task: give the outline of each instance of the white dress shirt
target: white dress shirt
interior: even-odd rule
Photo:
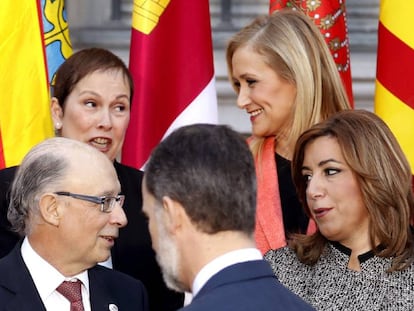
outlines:
[[[263,259],[263,257],[259,250],[255,248],[247,248],[229,252],[216,258],[203,267],[197,274],[193,282],[192,291],[193,298],[207,282],[210,278],[220,271],[227,267],[238,263]]]
[[[66,278],[57,270],[39,255],[31,246],[26,236],[23,242],[21,249],[21,254],[34,282],[41,299],[47,311],[70,311],[70,302],[55,289],[64,281],[70,281],[78,278],[82,283],[81,287],[84,310],[89,311],[91,310],[89,296],[89,283],[87,270],[70,278]]]
[[[103,262],[99,262],[98,264],[108,268],[113,269],[112,257],[110,256],[107,260]]]

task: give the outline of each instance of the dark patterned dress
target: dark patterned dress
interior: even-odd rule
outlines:
[[[286,247],[266,253],[265,258],[270,264],[277,278],[288,288],[313,306],[318,310],[368,310],[372,311],[379,310],[414,310],[414,264],[405,270],[389,273],[385,272],[391,265],[392,259],[378,257],[371,251],[359,256],[361,271],[351,270],[347,267],[351,250],[338,243],[328,243],[318,262],[314,266],[306,265],[300,262],[292,249]]]

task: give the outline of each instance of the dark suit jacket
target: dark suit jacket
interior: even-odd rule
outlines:
[[[253,311],[262,311],[291,310],[304,311],[313,309],[297,296],[281,285],[274,275],[268,263],[263,260],[257,260],[236,264],[228,267],[219,272],[208,281],[194,298],[191,304],[181,309],[187,311],[218,311],[222,310]]]
[[[156,261],[154,250],[153,252],[147,221],[142,212],[142,202],[141,185],[143,172],[116,162],[114,164],[121,186],[122,193],[126,196],[123,208],[128,219],[128,223],[126,227],[120,229],[119,236],[112,250],[112,259],[114,269],[125,273],[143,282],[147,290],[149,299],[150,310],[155,311],[171,311],[179,309],[183,305],[184,295],[168,289],[165,284],[162,277],[161,271]],[[9,192],[12,181],[16,172],[17,167],[13,167],[0,170],[0,258],[6,255],[16,244],[19,240],[19,236],[10,231],[10,224],[7,219],[7,211],[9,200]]]
[[[108,311],[109,304],[114,304],[118,306],[119,310],[148,310],[148,302],[145,288],[141,282],[127,275],[98,265],[88,270],[90,294],[91,311]],[[5,257],[0,260],[0,310],[9,311],[46,311],[34,283],[21,255],[20,248],[21,244],[20,243]]]

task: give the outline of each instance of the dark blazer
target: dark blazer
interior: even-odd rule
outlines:
[[[141,282],[125,274],[98,265],[88,270],[91,310],[94,311],[109,311],[109,304],[115,304],[119,310],[148,310],[148,302],[145,288]],[[0,311],[46,311],[34,283],[21,255],[20,248],[21,244],[19,242],[12,251],[5,257],[0,260]]]
[[[155,311],[171,311],[179,309],[183,305],[184,295],[168,289],[165,284],[162,277],[161,271],[156,261],[154,252],[152,248],[151,239],[146,218],[142,212],[142,202],[141,185],[143,172],[114,161],[114,165],[121,185],[121,191],[125,195],[124,210],[128,220],[127,226],[120,229],[119,236],[112,250],[112,260],[114,269],[125,273],[143,282],[147,290],[149,300],[150,310]],[[10,224],[7,219],[7,212],[10,186],[18,167],[12,167],[6,169],[0,170],[0,257],[2,257],[10,251],[19,240],[19,236],[10,231]]]
[[[9,202],[9,193],[11,185],[18,167],[14,166],[0,170],[0,258],[8,254],[14,247],[20,238],[18,234],[10,230],[10,224],[7,218],[7,213]]]
[[[218,311],[222,310],[253,311],[258,311],[295,310],[299,311],[314,310],[314,309],[282,285],[275,277],[268,263],[263,260],[257,260],[236,264],[228,267],[219,272],[210,279],[201,289],[199,293],[195,296],[190,304],[179,310],[192,311]]]

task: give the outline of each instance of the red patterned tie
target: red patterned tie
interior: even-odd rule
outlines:
[[[82,304],[81,286],[81,282],[78,280],[74,282],[68,281],[64,281],[56,290],[60,293],[70,301],[70,311],[84,311],[83,302]]]

